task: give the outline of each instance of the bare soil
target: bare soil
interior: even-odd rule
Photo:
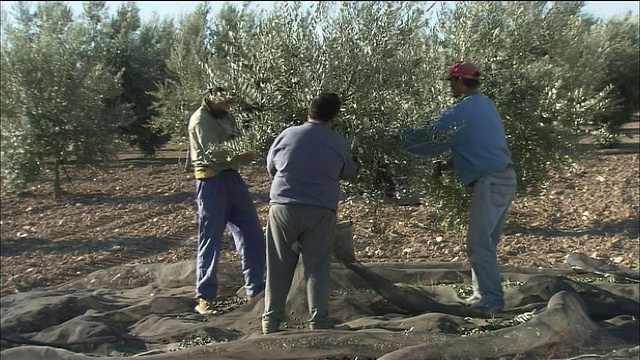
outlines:
[[[197,222],[193,180],[182,164],[184,153],[174,150],[162,150],[157,159],[145,160],[133,151],[125,155],[108,169],[96,174],[84,173],[63,184],[64,198],[54,202],[51,189],[52,174],[46,171],[27,193],[1,198],[1,291],[2,295],[63,283],[101,269],[127,263],[171,263],[195,258]],[[552,267],[564,263],[568,254],[578,252],[631,269],[639,269],[639,204],[638,121],[625,125],[623,143],[615,149],[602,149],[577,161],[566,171],[554,174],[544,191],[537,196],[519,197],[514,201],[498,251],[500,264],[524,267]],[[382,207],[376,217],[363,200],[354,198],[340,202],[340,219],[352,219],[356,257],[363,262],[402,261],[466,261],[463,233],[435,231],[435,219],[427,204],[403,206],[389,204]],[[263,163],[242,169],[241,173],[250,187],[262,224],[266,224],[268,201],[269,179]],[[230,239],[222,253],[222,260],[238,260]]]

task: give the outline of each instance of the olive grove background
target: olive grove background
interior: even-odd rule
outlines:
[[[442,77],[451,63],[463,59],[476,63],[483,74],[483,91],[494,100],[502,116],[518,177],[520,194],[538,191],[552,169],[562,168],[583,151],[577,138],[589,133],[604,147],[616,144],[615,130],[639,110],[639,67],[638,16],[629,14],[602,22],[583,13],[584,2],[457,2],[453,8],[434,12],[431,2],[318,2],[306,7],[302,2],[279,2],[272,10],[257,10],[247,1],[240,7],[228,4],[215,14],[206,1],[188,16],[141,22],[135,2],[124,3],[112,17],[105,11],[105,2],[85,2],[83,13],[75,15],[64,2],[39,2],[30,8],[24,2],[2,15],[1,90],[2,193],[20,192],[48,166],[55,171],[54,194],[60,196],[60,178],[76,169],[98,167],[115,158],[119,150],[133,146],[150,158],[163,146],[185,147],[187,118],[199,105],[198,93],[213,84],[222,85],[237,94],[241,101],[236,111],[246,140],[231,145],[264,157],[274,137],[285,128],[306,121],[306,104],[320,91],[336,91],[345,102],[336,130],[348,138],[361,172],[356,180],[343,184],[346,194],[365,197],[374,207],[386,199],[420,195],[439,215],[443,228],[464,226],[469,193],[451,171],[438,175],[433,160],[447,160],[446,154],[434,159],[414,157],[403,150],[396,135],[398,130],[430,123],[453,100]]]

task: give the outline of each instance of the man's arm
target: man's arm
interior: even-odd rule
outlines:
[[[448,108],[432,126],[424,126],[416,129],[406,130],[400,133],[406,150],[414,154],[427,156],[441,153],[447,151],[455,144],[457,132],[462,124],[457,119],[452,109]]]
[[[344,152],[343,150],[344,164],[340,176],[341,179],[349,179],[355,177],[357,174],[357,167],[355,163],[350,149],[348,144],[345,139],[344,144]]]
[[[276,174],[276,170],[274,162],[273,163],[277,144],[279,144],[281,135],[280,137],[279,135],[274,141],[270,148],[268,152],[266,161],[267,169],[268,172],[271,178],[272,180]]]

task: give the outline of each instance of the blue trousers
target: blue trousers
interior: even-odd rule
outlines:
[[[265,255],[265,240],[259,221],[256,209],[246,184],[237,171],[226,171],[207,179],[201,180],[196,180],[196,201],[198,209],[198,246],[196,266],[196,297],[201,298],[214,299],[217,295],[217,279],[216,272],[220,249],[225,227],[229,229],[240,257],[247,296],[254,296],[264,290]]]
[[[503,292],[497,259],[497,246],[500,240],[501,234],[508,212],[516,191],[516,174],[512,168],[508,168],[479,179],[474,186],[469,217],[469,224],[467,238],[467,253],[472,270],[472,282],[475,296],[480,295],[479,305],[498,307],[504,307]]]

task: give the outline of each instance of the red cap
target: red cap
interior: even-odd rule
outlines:
[[[453,77],[458,77],[467,79],[480,80],[479,71],[475,65],[469,62],[465,61],[460,61],[453,64],[450,68],[449,73],[445,78],[445,80],[449,80]]]

